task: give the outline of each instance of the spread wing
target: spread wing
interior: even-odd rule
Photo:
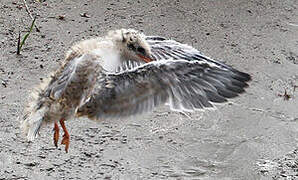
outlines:
[[[186,44],[183,44],[173,40],[169,40],[165,38],[158,36],[148,36],[147,35],[146,40],[150,46],[152,55],[152,58],[157,61],[160,60],[166,60],[170,59],[177,60],[182,60],[180,59],[191,61],[195,60],[218,66],[224,69],[236,71],[236,70],[231,67],[221,62],[212,59],[206,56],[202,55],[202,53],[196,49]]]
[[[169,60],[165,61],[154,61],[124,72],[113,74],[106,74],[98,79],[94,90],[88,102],[79,108],[77,112],[79,116],[87,116],[92,119],[113,118],[118,118],[143,113],[151,110],[155,107],[168,102],[172,110],[185,111],[191,111],[208,107],[213,107],[213,103],[219,103],[227,101],[227,98],[231,98],[235,97],[240,93],[244,92],[244,88],[248,85],[246,83],[251,77],[245,73],[238,74],[226,69],[222,69],[220,66],[212,65],[203,61]]]
[[[149,44],[151,52],[151,56],[154,61],[167,60],[181,60],[194,61],[198,61],[210,64],[212,66],[219,66],[220,68],[228,70],[238,74],[241,75],[245,76],[246,75],[230,66],[225,64],[222,62],[214,60],[202,54],[201,52],[189,45],[180,43],[174,40],[170,40],[163,37],[157,36],[145,36],[146,42]],[[140,62],[136,62],[128,60],[126,60],[117,70],[117,72],[120,72],[137,67],[144,63]]]

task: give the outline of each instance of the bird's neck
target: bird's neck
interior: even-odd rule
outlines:
[[[66,63],[71,60],[75,57],[85,54],[94,54],[100,57],[101,65],[106,71],[115,71],[117,67],[121,64],[121,55],[120,50],[114,42],[109,39],[99,38],[95,38],[93,39],[85,40],[80,42],[72,47],[67,53],[66,55],[65,62]]]

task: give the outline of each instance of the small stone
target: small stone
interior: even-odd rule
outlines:
[[[90,16],[85,12],[86,13],[81,13],[80,15],[81,17],[90,18],[92,16]]]

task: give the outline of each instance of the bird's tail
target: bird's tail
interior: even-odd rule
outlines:
[[[36,88],[33,91],[30,97],[29,102],[27,106],[24,111],[24,115],[21,119],[21,123],[20,127],[21,131],[23,131],[24,135],[27,136],[27,140],[29,141],[33,141],[38,135],[40,129],[43,124],[46,123],[49,110],[49,106],[45,97],[45,88],[46,90],[48,84],[48,80],[42,83]]]
[[[33,141],[38,135],[40,129],[44,121],[45,116],[48,111],[48,107],[44,106],[37,110],[32,112],[30,112],[24,116],[22,121],[21,124],[21,128],[27,137],[28,142],[29,141]]]

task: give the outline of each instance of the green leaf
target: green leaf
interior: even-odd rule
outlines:
[[[20,45],[19,50],[21,51],[22,46],[24,45],[26,40],[29,36],[33,29],[36,18],[33,19],[35,20],[33,20],[31,25],[30,28],[29,32],[25,35]]]

